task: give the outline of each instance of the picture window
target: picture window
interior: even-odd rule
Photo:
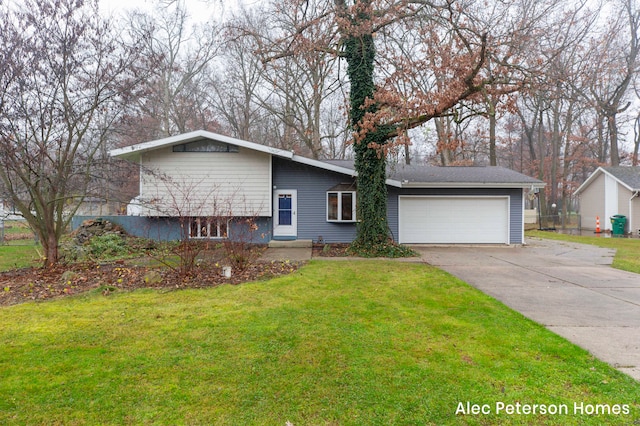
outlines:
[[[356,222],[356,191],[329,191],[327,194],[327,221],[332,222]]]

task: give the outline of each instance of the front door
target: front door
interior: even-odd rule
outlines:
[[[274,237],[297,237],[297,190],[276,190],[274,193],[274,229],[273,233]]]

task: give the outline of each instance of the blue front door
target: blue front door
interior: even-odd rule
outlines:
[[[297,190],[276,190],[274,193],[274,212],[273,216],[274,220],[274,237],[297,237]]]

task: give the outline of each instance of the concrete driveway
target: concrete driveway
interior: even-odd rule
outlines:
[[[445,270],[572,342],[586,349],[595,356],[640,381],[640,275],[614,269],[610,267],[615,251],[587,245],[536,239],[527,239],[528,245],[521,247],[450,247],[414,246],[426,262]]]

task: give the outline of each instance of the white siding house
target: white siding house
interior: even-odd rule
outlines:
[[[172,146],[160,149],[142,154],[140,162],[142,172],[140,193],[149,198],[141,204],[156,210],[160,216],[271,216],[271,158],[269,154],[241,148],[231,152],[176,152]]]
[[[576,191],[575,195],[579,196],[580,202],[580,210],[582,227],[586,229],[596,229],[596,219],[599,218],[601,231],[608,231],[612,229],[610,218],[615,215],[623,215],[627,217],[626,231],[636,234],[640,231],[640,167],[600,167],[590,175],[587,179]]]
[[[272,216],[272,167],[271,156],[275,154],[281,156],[293,156],[290,152],[203,131],[190,133],[113,150],[110,155],[138,162],[140,166],[140,195],[133,200],[127,211],[136,215],[161,217],[192,216],[245,216],[268,217]]]

